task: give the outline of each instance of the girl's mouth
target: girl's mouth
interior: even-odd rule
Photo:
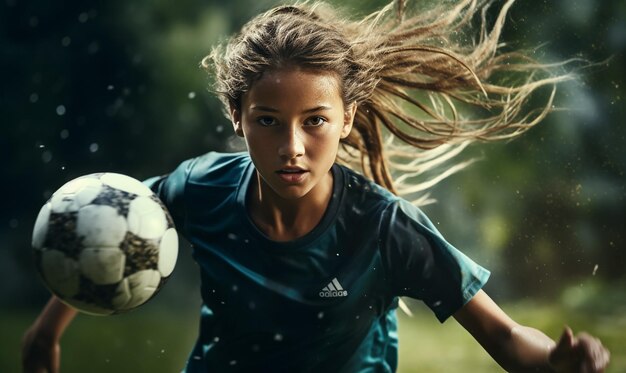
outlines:
[[[296,168],[287,168],[283,169],[276,171],[276,172],[280,178],[284,181],[288,183],[297,183],[302,181],[308,171],[302,169]]]

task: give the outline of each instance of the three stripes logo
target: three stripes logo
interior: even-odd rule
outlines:
[[[336,277],[331,282],[319,292],[319,296],[323,298],[328,297],[344,297],[348,295],[348,291],[343,289],[343,288],[338,281]]]

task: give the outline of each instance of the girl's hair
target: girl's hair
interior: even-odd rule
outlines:
[[[502,5],[489,31],[486,25],[488,3],[476,0],[462,0],[455,4],[408,14],[404,1],[396,1],[359,21],[352,21],[339,15],[337,10],[322,3],[309,3],[280,6],[256,17],[246,24],[238,35],[213,49],[212,53],[203,59],[202,66],[215,75],[215,90],[226,107],[239,107],[242,96],[265,71],[293,66],[301,68],[332,72],[340,79],[344,104],[356,102],[358,106],[351,135],[342,140],[338,160],[353,167],[394,193],[406,195],[422,191],[470,162],[463,162],[449,167],[431,180],[410,184],[408,180],[447,162],[472,141],[506,139],[518,135],[542,120],[551,109],[556,83],[568,79],[568,75],[549,75],[549,66],[540,64],[519,51],[502,52],[499,38],[511,0]],[[549,87],[547,95],[538,109],[526,108],[531,95],[543,86]],[[478,17],[481,24],[473,39],[467,32]],[[412,202],[423,204],[428,201],[423,197]],[[394,181],[391,175],[397,172],[403,174]],[[471,118],[461,114],[471,113]]]

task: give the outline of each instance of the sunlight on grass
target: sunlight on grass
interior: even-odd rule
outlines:
[[[63,338],[62,372],[68,373],[79,372],[146,372],[163,373],[178,372],[183,367],[197,334],[197,313],[195,309],[158,311],[153,308],[111,317],[79,316]],[[504,372],[473,339],[469,334],[452,319],[442,324],[420,303],[411,302],[414,317],[409,317],[398,311],[400,344],[399,372]],[[607,373],[626,372],[626,338],[623,333],[626,328],[626,314],[615,309],[611,312],[572,310],[562,305],[550,305],[527,301],[508,304],[503,307],[516,321],[542,330],[554,339],[559,337],[565,321],[576,331],[585,330],[601,338],[612,354],[612,361]],[[36,316],[33,312],[7,312],[0,312],[0,328],[2,335],[0,342],[0,372],[19,372],[19,346],[22,333]]]
[[[419,304],[412,304],[413,317],[409,317],[399,311],[399,334],[400,342],[399,373],[424,372],[504,372],[471,336],[453,319],[447,320],[444,324],[440,324],[427,308]],[[626,372],[626,337],[623,332],[626,328],[626,314],[622,313],[608,314],[569,310],[561,305],[540,304],[528,301],[513,303],[502,307],[513,319],[522,324],[538,328],[554,339],[558,338],[566,322],[575,332],[586,331],[600,338],[611,352],[611,363],[606,373]]]
[[[426,372],[504,372],[461,326],[453,319],[447,320],[444,324],[440,324],[433,314],[422,305],[411,305],[414,313],[412,318],[399,311],[399,364],[398,373]]]

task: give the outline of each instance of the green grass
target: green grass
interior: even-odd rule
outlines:
[[[399,328],[400,348],[399,373],[426,372],[504,372],[471,336],[453,319],[447,320],[444,324],[440,324],[426,307],[420,305],[411,307],[416,308],[411,318],[399,311]],[[575,332],[586,331],[600,338],[605,346],[611,351],[611,362],[607,373],[626,372],[626,313],[617,311],[610,313],[594,312],[572,309],[563,305],[549,304],[540,304],[532,302],[518,302],[502,307],[510,316],[519,323],[539,329],[555,340],[559,337],[565,324],[569,325]]]
[[[193,310],[175,310],[156,311],[156,307],[146,307],[124,315],[109,317],[79,316],[65,334],[62,343],[62,373],[83,372],[148,372],[161,373],[178,372],[183,366],[197,334],[197,313]],[[400,312],[400,373],[421,372],[503,372],[466,331],[452,319],[441,325],[430,312],[421,305],[414,305],[414,317],[409,318]],[[587,310],[574,310],[562,305],[537,304],[530,302],[519,302],[503,307],[513,318],[522,323],[539,328],[553,338],[558,338],[565,321],[576,331],[585,330],[600,337],[612,352],[612,361],[608,373],[626,372],[626,313],[621,309],[599,312]],[[19,372],[19,346],[22,333],[36,316],[33,312],[8,312],[4,309],[0,314],[0,372]]]
[[[126,314],[108,317],[85,316],[79,315],[65,333],[61,345],[62,352],[61,371],[66,373],[79,372],[156,372],[179,372],[183,367],[197,335],[197,315],[186,312],[175,314],[169,311],[164,313],[143,309]],[[34,313],[1,313],[0,318],[0,329],[3,335],[0,347],[0,372],[19,372],[19,354],[21,335],[36,316]]]

